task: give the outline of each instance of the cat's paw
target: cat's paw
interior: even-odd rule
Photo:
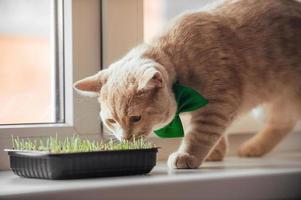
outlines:
[[[195,169],[199,167],[201,163],[201,161],[195,156],[191,155],[187,153],[178,152],[174,152],[169,156],[168,161],[167,163],[169,168],[176,169]]]
[[[266,152],[266,150],[263,146],[256,143],[252,141],[248,141],[241,146],[238,151],[238,155],[241,157],[259,157],[263,156]]]

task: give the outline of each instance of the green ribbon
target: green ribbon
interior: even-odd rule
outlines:
[[[180,113],[193,111],[198,109],[208,104],[208,100],[206,99],[195,90],[191,88],[187,87],[176,82],[173,86],[173,90],[177,104],[177,110],[174,118],[169,124],[162,128],[154,131],[157,136],[164,138],[168,138],[183,137],[184,135],[184,131],[183,126],[181,120],[179,116]]]

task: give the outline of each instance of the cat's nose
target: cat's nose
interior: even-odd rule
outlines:
[[[132,138],[132,134],[131,134],[127,132],[122,129],[120,129],[116,131],[115,132],[114,134],[115,136],[118,140],[131,140]]]

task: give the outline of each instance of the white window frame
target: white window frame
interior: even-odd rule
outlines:
[[[113,62],[122,57],[127,52],[132,48],[142,42],[143,42],[143,0],[102,0],[102,17],[103,37],[103,63],[106,68]]]
[[[11,135],[22,137],[43,137],[57,134],[61,136],[65,136],[75,134],[84,135],[93,138],[99,138],[101,135],[101,127],[99,117],[99,106],[96,99],[82,97],[74,92],[72,88],[73,83],[78,80],[95,73],[101,69],[101,15],[100,17],[101,3],[99,0],[91,0],[87,1],[77,0],[59,0],[58,3],[62,3],[63,15],[64,55],[64,75],[65,123],[43,124],[13,125],[4,125],[0,126],[0,169],[8,169],[8,164],[7,153],[3,152],[3,148],[10,148],[11,142]]]

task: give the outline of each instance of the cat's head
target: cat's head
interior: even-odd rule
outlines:
[[[161,65],[149,59],[125,57],[119,61],[114,63],[107,69],[103,70],[96,74],[78,81],[74,84],[74,88],[82,94],[97,97],[101,107],[100,115],[103,122],[108,129],[119,139],[130,139],[134,137],[147,136],[155,130],[168,124],[174,117],[176,110],[176,103],[168,81],[167,73]]]

